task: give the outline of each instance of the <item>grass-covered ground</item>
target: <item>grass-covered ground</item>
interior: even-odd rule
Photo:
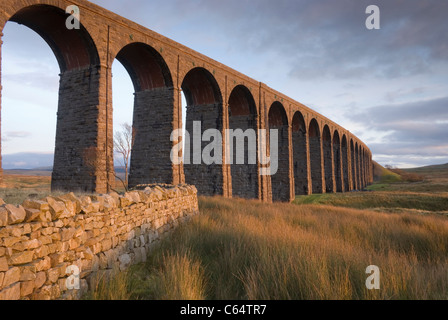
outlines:
[[[201,214],[174,232],[171,237],[160,242],[145,264],[139,265],[109,281],[100,283],[86,298],[93,299],[329,299],[448,299],[448,168],[440,167],[417,172],[421,177],[420,182],[409,182],[407,174],[402,176],[385,169],[374,184],[368,188],[372,191],[304,196],[298,196],[292,204],[265,204],[254,201],[200,197],[199,202]],[[366,269],[370,265],[379,266],[381,274],[381,289],[372,291],[366,289]]]
[[[254,201],[213,198],[200,198],[201,214],[175,231],[170,238],[165,239],[149,258],[148,262],[134,267],[128,272],[98,287],[87,297],[93,299],[298,299],[448,299],[448,217],[436,214],[421,215],[413,213],[389,213],[313,204],[264,204]],[[370,265],[377,265],[381,271],[381,290],[366,290],[366,268]]]
[[[170,237],[161,241],[145,262],[107,281],[102,281],[86,295],[85,299],[233,299],[448,299],[448,167],[422,169],[417,173],[423,177],[420,182],[409,182],[400,175],[396,176],[388,170],[383,172],[390,177],[379,176],[376,183],[368,188],[372,191],[305,196],[300,196],[291,204],[278,203],[266,204],[255,201],[200,197],[199,202],[201,214],[177,229]],[[0,190],[5,198],[17,192],[23,197],[30,195],[38,197],[49,193],[49,183],[38,178],[17,177],[7,177],[10,188]],[[381,273],[381,290],[367,290],[365,284],[367,278],[366,269],[369,265],[379,266]]]

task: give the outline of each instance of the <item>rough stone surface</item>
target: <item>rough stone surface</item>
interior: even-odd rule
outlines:
[[[16,224],[24,221],[26,216],[26,213],[22,206],[17,206],[9,204],[4,205],[4,206],[8,213],[8,224],[13,225],[11,224]]]
[[[80,297],[81,291],[88,289],[87,280],[97,277],[99,272],[113,272],[113,270],[125,270],[133,264],[146,261],[146,256],[156,242],[190,216],[198,214],[197,191],[195,187],[183,184],[178,186],[166,185],[149,185],[139,186],[138,191],[129,192],[123,195],[114,194],[77,197],[73,194],[56,198],[48,197],[43,200],[25,202],[19,219],[9,219],[10,224],[0,227],[0,300],[31,299],[45,300],[58,299],[75,299]],[[74,265],[78,267],[82,290],[70,290],[66,287],[67,268]],[[25,216],[25,210],[36,210],[50,214],[50,220],[46,222],[16,222]],[[8,213],[18,208],[8,205],[3,206]],[[61,220],[61,214],[70,213]]]

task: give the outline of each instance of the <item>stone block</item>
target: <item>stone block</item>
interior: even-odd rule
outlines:
[[[24,221],[26,217],[26,213],[23,207],[21,206],[17,206],[9,204],[7,204],[3,207],[7,210],[8,214],[8,224],[11,225],[20,223]]]
[[[8,271],[9,268],[7,258],[5,257],[0,257],[0,272]]]
[[[8,287],[6,287],[0,291],[0,300],[19,300],[21,296],[21,292],[20,290],[21,286],[20,283],[16,283]]]
[[[28,222],[32,222],[38,219],[41,213],[41,211],[37,209],[27,208],[26,207],[24,208],[26,213],[25,221]]]
[[[20,270],[18,267],[14,267],[5,272],[5,273],[3,281],[3,286],[4,288],[9,286],[14,283],[19,282],[20,278]]]
[[[35,284],[33,280],[29,281],[21,282],[20,285],[20,293],[21,297],[25,297],[32,294],[35,288]]]
[[[26,251],[22,252],[16,253],[11,256],[9,261],[11,265],[17,266],[15,265],[21,265],[26,264],[32,262],[34,253],[33,251]]]
[[[47,279],[46,272],[42,271],[36,274],[36,279],[34,281],[35,289],[38,289],[42,287],[46,281]]]
[[[8,223],[8,212],[4,206],[0,207],[0,227],[3,227],[7,225]]]

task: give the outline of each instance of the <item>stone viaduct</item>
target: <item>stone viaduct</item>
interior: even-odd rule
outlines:
[[[0,37],[7,21],[22,24],[38,33],[52,49],[60,65],[60,81],[54,165],[52,177],[52,190],[106,193],[114,186],[113,145],[112,64],[116,58],[127,70],[134,84],[135,94],[133,126],[136,130],[135,144],[132,153],[130,173],[130,185],[157,183],[179,184],[184,183],[196,185],[200,194],[259,199],[263,201],[291,201],[296,194],[343,192],[362,189],[373,180],[371,152],[365,144],[347,130],[300,103],[226,66],[122,17],[85,0],[2,0],[0,4]],[[182,114],[181,95],[182,91],[187,101],[186,129],[191,133],[193,121],[202,121],[202,129],[279,129],[279,170],[273,177],[260,175],[261,164],[251,165],[174,165],[170,159],[170,151],[178,142],[170,139],[173,130],[182,128]],[[81,28],[69,30],[66,26],[67,15],[66,8],[71,5],[79,6]],[[223,159],[227,148],[223,145]]]

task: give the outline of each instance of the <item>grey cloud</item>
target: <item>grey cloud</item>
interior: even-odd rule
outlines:
[[[398,122],[401,123],[405,121],[416,121],[421,122],[423,121],[431,123],[442,120],[448,121],[448,97],[438,98],[438,99],[419,101],[396,105],[392,104],[372,107],[358,112],[347,114],[347,116],[353,120],[363,123],[372,127],[383,126],[384,129],[390,124],[395,127],[394,123]]]
[[[301,79],[334,78],[343,79],[357,79],[374,76],[384,78],[407,76],[415,74],[427,74],[432,71],[434,61],[448,61],[448,18],[448,3],[437,0],[409,1],[399,0],[388,1],[372,0],[324,0],[318,1],[296,0],[225,0],[192,0],[188,1],[178,0],[150,2],[144,1],[132,1],[132,7],[127,1],[125,9],[122,1],[109,1],[95,0],[98,4],[125,12],[129,17],[149,27],[158,26],[165,30],[154,30],[161,32],[170,31],[171,27],[187,22],[192,38],[204,30],[232,48],[237,48],[250,54],[258,56],[273,53],[290,65],[290,77]],[[369,31],[365,28],[366,6],[377,3],[381,10],[382,30]],[[173,39],[183,43],[190,41],[185,39]]]
[[[381,142],[369,143],[369,146],[374,154],[379,154],[400,157],[412,156],[419,157],[448,157],[448,97],[443,98],[397,105],[386,105],[374,107],[355,113],[347,114],[347,117],[356,122],[363,125],[365,129],[380,133],[387,132]]]
[[[373,154],[391,155],[398,156],[396,155],[403,156],[409,155],[421,157],[448,157],[448,144],[434,145],[429,145],[425,142],[413,143],[401,141],[393,141],[395,142],[381,143],[373,143],[369,144],[369,148],[372,150]]]

